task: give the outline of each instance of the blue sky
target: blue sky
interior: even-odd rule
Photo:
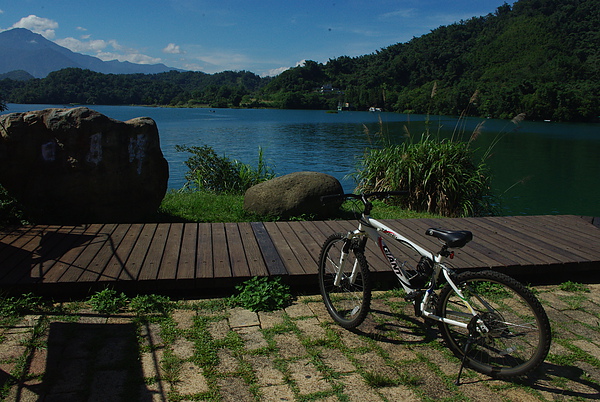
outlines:
[[[212,73],[228,70],[246,70],[261,75],[272,75],[307,60],[325,63],[330,59],[345,55],[352,57],[372,53],[379,49],[423,35],[440,26],[491,13],[503,4],[505,0],[320,0],[223,0],[219,1],[199,0],[104,0],[100,1],[78,0],[12,0],[0,2],[0,31],[18,27],[26,28],[76,52],[95,56],[105,60],[117,60],[148,64],[163,63],[171,67]]]

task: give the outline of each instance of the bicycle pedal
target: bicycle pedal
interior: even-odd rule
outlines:
[[[421,299],[425,292],[422,290],[418,290],[420,291],[413,291],[410,293],[404,296],[405,301],[413,301]]]

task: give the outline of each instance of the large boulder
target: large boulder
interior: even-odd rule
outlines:
[[[69,109],[50,109],[0,116],[0,184],[23,205],[27,213],[37,222],[83,223],[96,222],[130,222],[143,219],[156,212],[166,192],[168,177],[168,165],[161,151],[158,130],[155,122],[146,116],[125,122],[117,121],[85,107]]]
[[[324,218],[334,214],[340,207],[342,201],[323,204],[320,199],[321,196],[343,193],[343,188],[337,179],[329,175],[316,172],[296,172],[257,184],[246,191],[244,199],[244,209],[250,212],[266,216],[278,216],[285,218],[304,215],[304,214]]]

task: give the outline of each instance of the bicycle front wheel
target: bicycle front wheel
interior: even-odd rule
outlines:
[[[492,271],[481,271],[477,272],[464,272],[452,278],[465,299],[476,312],[479,320],[476,333],[468,346],[469,330],[440,322],[439,327],[443,338],[455,355],[462,359],[466,353],[467,365],[477,371],[496,378],[507,379],[522,376],[534,370],[543,362],[549,351],[551,340],[551,331],[547,316],[542,306],[530,290],[514,279],[501,273]],[[469,324],[473,319],[473,315],[455,291],[447,284],[440,293],[436,310],[439,316]]]
[[[337,233],[330,236],[325,242],[322,247],[319,259],[318,276],[320,291],[327,309],[332,318],[341,326],[347,329],[355,328],[362,323],[369,311],[371,298],[371,287],[367,262],[362,252],[354,241],[346,239],[346,235]],[[348,254],[341,265],[341,257],[345,247]],[[340,272],[339,285],[335,283],[338,272]]]

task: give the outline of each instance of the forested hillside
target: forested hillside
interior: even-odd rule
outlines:
[[[525,112],[530,119],[546,119],[566,121],[597,121],[600,113],[600,0],[520,0],[512,6],[505,3],[495,13],[440,27],[423,36],[379,50],[372,54],[353,58],[345,56],[331,59],[325,64],[307,60],[306,65],[288,70],[274,78],[262,78],[250,72],[225,72],[211,75],[198,72],[172,72],[149,75],[107,75],[79,69],[67,69],[52,73],[47,78],[22,81],[8,78],[0,80],[0,97],[9,102],[22,103],[149,104],[180,106],[208,105],[212,107],[257,107],[333,109],[346,104],[357,110],[379,107],[387,111],[457,115],[467,109],[468,115],[507,118]]]

